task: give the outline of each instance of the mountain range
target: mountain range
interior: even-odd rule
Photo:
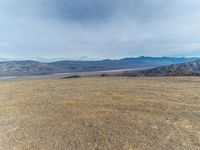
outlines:
[[[126,76],[200,76],[200,60],[196,60],[198,61],[187,62],[178,64],[175,64],[167,66],[155,67],[157,68],[143,70],[137,71],[126,71],[119,75]]]
[[[182,58],[160,57],[139,57],[137,58],[126,58],[118,60],[108,60],[110,59],[99,61],[59,61],[48,63],[46,63],[35,61],[30,60],[26,61],[8,61],[0,62],[0,77],[11,76],[23,76],[42,75],[58,73],[77,72],[101,71],[104,70],[130,69],[145,68],[149,68],[162,66],[166,66],[174,64],[189,62],[197,60],[200,60],[200,58]]]

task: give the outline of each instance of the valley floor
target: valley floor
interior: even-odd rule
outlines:
[[[75,149],[86,150],[92,149],[105,150],[118,149],[131,150],[136,149],[140,150],[145,149],[151,150],[190,149],[200,149],[200,78],[196,77],[146,78],[107,77],[84,77],[86,78],[70,79],[32,80],[8,81],[0,83],[0,149],[7,150],[14,149],[18,150],[29,149],[33,150],[42,149],[48,150],[56,149],[60,150],[62,149],[71,150]]]

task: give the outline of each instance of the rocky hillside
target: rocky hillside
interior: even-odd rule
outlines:
[[[17,76],[34,75],[39,75],[53,73],[59,71],[57,68],[51,65],[44,63],[42,63],[34,61],[11,61],[7,62],[1,62],[0,65],[0,76]]]
[[[122,76],[200,76],[200,62],[199,60],[191,62],[183,63],[172,65],[167,66],[159,67],[152,69],[145,70],[139,71],[126,72],[122,73]]]

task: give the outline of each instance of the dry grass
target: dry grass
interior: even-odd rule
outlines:
[[[132,78],[110,77],[103,78],[93,77],[87,78],[60,80],[37,80],[4,82],[0,83],[0,149],[51,149],[71,149],[87,149],[121,149],[127,150],[136,149],[147,149],[151,150],[162,149],[200,149],[200,78]]]

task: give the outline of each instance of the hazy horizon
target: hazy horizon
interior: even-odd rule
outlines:
[[[103,59],[91,58],[64,58],[60,57],[56,58],[41,58],[43,57],[35,58],[0,58],[0,62],[13,61],[36,61],[40,62],[49,63],[59,61],[96,61],[111,60],[115,60],[130,59],[143,58],[141,57],[150,58],[174,58],[179,59],[183,58],[188,59],[200,59],[200,57],[178,57],[158,56],[152,57],[154,56],[140,56],[136,57],[129,57],[113,58],[101,58]]]
[[[200,1],[198,0],[145,0],[83,0],[31,0],[27,1],[17,0],[0,0],[0,30],[1,34],[0,41],[0,50],[1,58],[21,59],[30,59],[41,58],[46,59],[50,58],[63,59],[61,58],[78,60],[99,59],[118,59],[128,57],[150,56],[165,57],[200,57],[200,51]]]

